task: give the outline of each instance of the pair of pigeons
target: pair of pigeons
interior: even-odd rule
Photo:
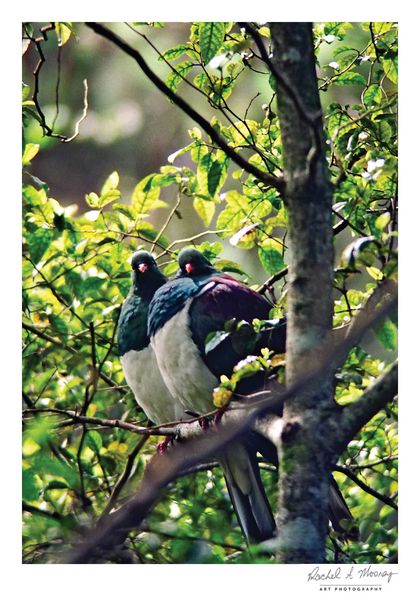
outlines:
[[[201,252],[193,248],[185,248],[179,255],[179,272],[171,282],[160,272],[152,255],[145,251],[137,251],[132,258],[132,287],[121,311],[118,328],[118,346],[125,378],[139,404],[152,423],[159,424],[190,418],[189,413],[204,415],[214,410],[213,391],[218,385],[222,374],[230,376],[234,367],[243,357],[229,338],[206,353],[206,339],[211,332],[222,331],[227,321],[233,319],[250,322],[255,319],[268,319],[271,306],[265,298],[235,279],[216,270]],[[223,470],[228,491],[240,525],[248,542],[261,542],[275,535],[276,524],[261,479],[257,458],[257,452],[276,464],[276,450],[267,439],[252,431],[246,437],[224,449],[217,459]],[[341,519],[351,520],[351,514],[332,478],[330,493],[330,518],[334,528],[342,532]],[[267,346],[276,352],[285,352],[286,322],[255,345],[254,353],[258,354],[263,346]],[[260,388],[265,379],[257,375],[240,385],[240,393],[249,393]]]

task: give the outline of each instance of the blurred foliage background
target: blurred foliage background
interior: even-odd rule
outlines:
[[[177,249],[192,242],[223,270],[232,272],[255,288],[287,266],[287,211],[278,193],[264,187],[227,160],[185,114],[154,88],[130,59],[81,23],[54,24],[41,45],[45,60],[38,74],[38,101],[53,132],[72,137],[87,97],[87,116],[80,123],[79,134],[69,143],[44,134],[33,98],[39,49],[35,41],[48,23],[26,23],[23,29],[23,201],[24,437],[23,441],[24,561],[30,563],[53,562],[74,537],[133,491],[158,440],[121,429],[77,424],[62,411],[81,411],[91,418],[128,420],[142,426],[147,422],[123,379],[115,345],[115,332],[120,306],[130,287],[129,260],[134,248],[153,248],[166,275],[174,274]],[[314,29],[320,92],[325,118],[331,176],[335,194],[335,223],[347,221],[346,229],[336,237],[335,327],[347,324],[383,278],[396,279],[397,130],[396,126],[397,28],[393,23],[316,23]],[[267,70],[248,36],[236,24],[221,24],[221,37],[212,57],[203,55],[200,23],[112,23],[112,29],[139,51],[157,74],[218,129],[224,138],[251,162],[275,174],[281,171],[281,140],[274,93]],[[209,468],[175,481],[139,532],[133,534],[126,555],[115,562],[165,563],[269,562],[246,546],[233,514],[219,468]],[[336,477],[361,530],[360,542],[343,542],[332,532],[328,544],[328,559],[346,562],[382,562],[396,555],[397,437],[395,404],[378,414],[350,444]],[[342,405],[358,397],[396,356],[396,319],[389,319],[353,351],[337,378],[337,399]],[[287,278],[285,274],[267,293],[273,301],[273,318],[287,311]],[[272,502],[276,506],[276,475],[263,465],[263,477]],[[269,27],[259,24],[260,36],[269,44]]]

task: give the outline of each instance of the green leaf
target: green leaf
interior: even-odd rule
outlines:
[[[99,453],[100,450],[102,446],[102,438],[99,432],[94,430],[89,430],[86,434],[86,443],[95,453]]]
[[[375,328],[374,331],[376,335],[384,347],[388,350],[397,350],[397,344],[398,334],[396,325],[388,318],[387,318],[381,326]]]
[[[223,342],[229,335],[230,337],[230,332],[220,331],[210,332],[206,338],[205,343],[205,353],[207,354],[213,350]]]
[[[387,143],[391,140],[393,132],[391,126],[386,120],[380,119],[379,121],[375,121],[375,132],[378,139],[383,143]]]
[[[113,204],[112,209],[123,214],[130,220],[134,220],[134,214],[132,209],[133,208],[128,205],[124,204]]]
[[[22,496],[24,500],[33,501],[38,500],[41,490],[38,485],[37,479],[36,475],[34,471],[30,469],[24,469],[22,473]]]
[[[30,254],[32,260],[36,263],[38,263],[50,245],[52,240],[52,232],[46,229],[38,228],[29,236],[28,241],[29,254]]]
[[[344,53],[351,52],[357,54],[357,50],[356,49],[349,46],[343,46],[341,45],[339,46],[333,50],[333,57],[336,58],[337,58]]]
[[[258,33],[262,36],[267,37],[269,40],[271,36],[271,35],[269,27],[265,26],[263,26],[259,28]]]
[[[222,252],[223,248],[222,244],[219,242],[214,242],[204,241],[200,245],[196,246],[199,251],[204,254],[205,257],[211,261],[212,261]]]
[[[224,272],[235,273],[244,276],[249,276],[237,263],[231,260],[227,259],[218,259],[214,264],[215,268]]]
[[[266,238],[260,245],[258,249],[258,256],[266,272],[271,275],[278,272],[284,268],[284,262],[281,243],[271,238]]]
[[[193,82],[195,86],[203,90],[207,93],[211,91],[212,87],[212,83],[207,74],[203,73],[199,73],[194,77]]]
[[[156,174],[153,176],[151,186],[152,188],[159,187],[167,187],[171,185],[180,181],[181,176],[179,172],[176,167],[171,167],[168,166],[160,168],[162,169],[160,170],[167,169],[165,168],[175,170],[169,172]]]
[[[193,206],[195,210],[202,220],[205,226],[209,226],[214,215],[215,209],[215,203],[211,201],[199,197],[195,197],[193,202]]]
[[[387,32],[390,31],[393,27],[393,23],[391,22],[373,22],[372,24],[373,32],[378,35],[382,35]]]
[[[147,213],[151,210],[158,208],[163,208],[167,207],[167,204],[159,199],[160,193],[160,186],[154,187],[152,185],[154,174],[147,176],[137,184],[132,195],[132,204],[134,211],[138,214],[142,214]]]
[[[378,281],[382,280],[383,276],[383,273],[376,267],[372,266],[368,266],[367,268],[366,266],[366,270],[371,277],[375,279],[374,280]]]
[[[25,149],[22,158],[22,165],[25,166],[29,165],[32,159],[38,154],[40,146],[39,144],[28,143],[25,147]]]
[[[197,168],[197,179],[199,186],[199,192],[203,197],[208,196],[211,198],[219,191],[226,177],[227,171],[227,159],[225,158],[224,162],[219,161],[212,153],[206,153],[201,158]]]
[[[154,241],[158,235],[158,232],[152,224],[145,221],[140,222],[142,223],[137,223],[136,227],[136,231],[140,234],[141,237],[144,237],[150,241]],[[166,235],[160,235],[159,242],[158,240],[158,245],[165,247],[169,246],[169,241]]]
[[[119,175],[117,171],[113,171],[108,177],[104,183],[101,189],[101,195],[113,190],[117,189],[119,184]]]
[[[30,438],[37,444],[40,446],[44,446],[48,444],[52,436],[55,434],[56,420],[51,417],[45,416],[39,416],[28,421],[25,428],[26,430],[26,436]]]
[[[87,203],[91,208],[95,209],[99,207],[100,198],[99,197],[95,192],[91,192],[85,196],[85,199]]]
[[[50,323],[52,327],[62,338],[66,337],[68,333],[68,328],[66,323],[63,318],[55,314],[50,314],[48,317]]]
[[[62,480],[58,480],[54,479],[55,480],[51,480],[45,488],[45,491],[53,489],[68,489],[69,487],[68,483]]]
[[[383,66],[386,76],[389,80],[395,84],[398,84],[398,57],[396,56],[392,58],[383,59]]]
[[[367,107],[371,107],[375,105],[380,105],[382,98],[382,92],[380,86],[377,84],[372,84],[365,90],[363,95],[363,99]]]
[[[178,157],[186,153],[191,151],[191,149],[195,146],[195,142],[194,142],[174,152],[167,157],[167,161],[172,164]]]
[[[72,23],[56,22],[55,23],[55,28],[57,36],[58,42],[58,46],[64,46],[70,38],[72,33],[71,24]]]
[[[207,175],[207,181],[208,191],[210,196],[214,196],[219,186],[219,183],[221,179],[223,169],[221,163],[218,161],[214,161],[208,170]]]
[[[226,28],[226,23],[220,22],[201,22],[199,25],[199,40],[202,59],[205,65],[214,57],[224,41],[224,37]]]
[[[190,46],[187,44],[180,44],[170,48],[163,53],[161,57],[158,58],[159,61],[164,60],[171,61],[176,59],[180,57],[184,54],[189,50],[190,50]]]
[[[179,85],[191,70],[194,65],[191,61],[187,60],[182,62],[181,62],[175,66],[176,71],[171,71],[167,77],[166,82],[167,86],[175,93]]]
[[[116,189],[112,189],[114,190],[110,190],[105,193],[101,194],[100,198],[99,199],[99,205],[98,203],[99,208],[102,208],[108,204],[117,200],[120,199],[121,195],[120,191]]]
[[[366,81],[364,77],[359,73],[348,71],[350,72],[345,72],[333,80],[334,84],[339,85],[365,85]]]
[[[259,222],[261,218],[269,215],[272,209],[272,205],[269,201],[264,199],[256,200],[251,200],[246,197],[235,190],[231,190],[224,195],[226,207],[219,215],[216,225],[216,229],[220,231],[223,237],[232,235],[249,223]],[[240,247],[252,247],[252,244],[244,246],[242,242]]]
[[[168,277],[174,275],[178,272],[179,268],[178,262],[177,261],[173,261],[171,262],[170,262],[165,266],[163,270],[163,274]]]
[[[385,212],[378,216],[375,221],[375,227],[381,231],[383,231],[385,228],[389,223],[391,219],[391,216],[389,212]]]

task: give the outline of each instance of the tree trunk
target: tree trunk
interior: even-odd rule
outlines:
[[[285,182],[286,186],[285,197],[289,219],[288,235],[289,261],[288,325],[286,367],[287,384],[290,386],[309,371],[331,327],[332,322],[333,254],[332,231],[332,194],[326,162],[320,103],[316,75],[311,23],[271,23],[273,50],[273,72],[276,76],[278,108],[282,135]],[[331,377],[320,385],[308,390],[287,402],[284,413],[285,424],[280,444],[281,468],[279,483],[279,561],[286,563],[318,563],[324,561],[327,530],[328,479],[331,457],[322,442],[322,421],[334,407]]]

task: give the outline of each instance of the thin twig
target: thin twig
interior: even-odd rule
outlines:
[[[167,228],[175,213],[180,205],[181,201],[181,195],[182,194],[178,193],[176,202],[173,208],[169,214],[167,218],[162,227],[158,233],[151,246],[151,252],[153,253],[154,250],[158,242]]]
[[[47,124],[45,115],[39,102],[39,79],[41,70],[43,65],[46,61],[42,48],[42,43],[48,40],[48,33],[56,27],[53,21],[46,26],[40,29],[41,36],[36,38],[30,36],[25,27],[25,32],[30,40],[35,44],[40,59],[37,64],[33,73],[35,81],[32,99],[35,105],[35,107],[41,121],[41,125],[44,135],[50,137],[60,139],[61,142],[66,143],[70,142],[78,136],[79,132],[79,126],[86,117],[88,108],[88,101],[87,97],[88,89],[87,80],[83,80],[84,88],[84,106],[83,113],[80,119],[76,122],[74,134],[70,137],[60,134],[54,132],[54,127],[58,114],[58,95],[59,75],[58,75],[56,89],[56,100],[57,112],[51,127]],[[58,73],[60,72],[61,56],[61,45],[59,48]]]
[[[333,470],[337,471],[345,475],[349,478],[363,490],[382,502],[396,510],[398,510],[397,504],[389,497],[385,495],[380,493],[368,485],[358,477],[355,473],[345,466],[338,465],[334,465]]]
[[[68,143],[75,139],[79,134],[80,124],[86,119],[88,111],[88,82],[86,78],[83,81],[84,90],[83,109],[82,115],[78,121],[76,122],[75,127],[74,134],[70,137],[63,139],[62,142]]]

